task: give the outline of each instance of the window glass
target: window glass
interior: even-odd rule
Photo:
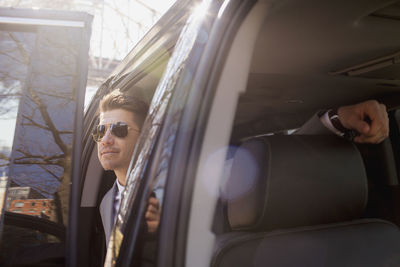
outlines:
[[[154,228],[154,221],[149,222],[145,217],[153,198],[157,199],[159,222],[161,217],[164,192],[170,158],[175,141],[175,137],[185,100],[192,82],[192,77],[195,66],[198,62],[197,57],[189,64],[188,59],[194,48],[203,47],[207,40],[207,34],[199,31],[203,21],[203,14],[195,11],[207,10],[210,1],[206,1],[201,8],[193,9],[193,13],[188,12],[188,16],[163,76],[153,97],[150,108],[131,162],[131,166],[128,171],[128,178],[117,220],[107,251],[106,264],[115,264],[120,254],[120,249],[124,253],[121,257],[124,262],[129,262],[135,266],[152,266],[157,264],[157,254],[159,234],[159,225]],[[164,125],[172,95],[179,100],[178,112],[170,115],[172,122]],[[160,134],[162,127],[167,127],[167,135],[160,144]],[[153,151],[157,143],[157,148],[161,147],[162,152],[156,155]],[[201,44],[196,42],[199,33],[203,34],[201,40]],[[155,160],[158,164],[154,171],[150,168]],[[200,52],[199,48],[196,52]]]
[[[49,247],[44,245],[50,243],[61,243],[56,247],[52,246],[51,251],[63,254],[62,242],[68,218],[68,211],[70,176],[70,167],[76,105],[76,95],[79,77],[78,71],[82,32],[80,28],[42,26],[30,31],[0,31],[0,126],[7,130],[0,131],[0,195],[4,222],[1,233],[0,265],[10,265],[27,264],[36,250],[41,252],[35,259],[40,262],[42,258],[50,257],[46,252]],[[57,228],[57,237],[50,233]],[[25,258],[17,255],[31,255]]]
[[[37,34],[30,32],[12,32],[0,31],[0,103],[0,125],[4,130],[0,132],[0,171],[5,181],[8,171],[8,167],[14,133],[15,124],[18,106],[22,91],[23,86],[28,73],[30,56],[34,46]],[[18,193],[14,191],[9,195],[14,195]]]

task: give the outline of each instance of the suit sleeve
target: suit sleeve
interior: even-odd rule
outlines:
[[[324,126],[319,117],[318,113],[316,113],[293,134],[308,135],[323,135],[334,134],[334,133]]]

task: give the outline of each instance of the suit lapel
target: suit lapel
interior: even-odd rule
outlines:
[[[107,245],[112,231],[113,226],[112,215],[114,200],[114,193],[116,190],[115,186],[116,187],[117,185],[115,181],[112,187],[104,196],[101,202],[100,207],[100,212],[104,230],[106,239],[106,240]]]

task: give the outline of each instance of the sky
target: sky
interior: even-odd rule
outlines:
[[[12,144],[13,140],[14,133],[16,120],[14,119],[9,119],[7,120],[4,119],[0,120],[0,129],[4,129],[0,131],[0,147],[10,147],[10,144]]]
[[[155,23],[159,16],[166,12],[171,5],[176,1],[174,0],[150,0],[124,1],[104,0],[105,8],[101,11],[105,15],[102,17],[95,11],[92,29],[90,51],[90,55],[101,56],[106,58],[110,57],[121,60],[133,47],[142,37],[147,30]],[[12,115],[8,114],[6,118],[0,116],[0,147],[11,147],[13,141],[16,122],[16,111]],[[125,12],[125,17],[117,15],[121,10]],[[151,9],[157,11],[155,16]],[[92,87],[91,93],[95,92]],[[92,96],[88,93],[87,98]],[[99,30],[103,27],[104,31]],[[86,98],[86,104],[89,102]],[[137,22],[140,22],[140,26]]]

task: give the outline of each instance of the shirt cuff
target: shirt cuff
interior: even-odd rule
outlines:
[[[335,128],[332,123],[329,117],[328,111],[327,111],[321,115],[320,118],[321,123],[328,129],[335,134],[341,137],[345,136],[344,135],[344,133]]]

